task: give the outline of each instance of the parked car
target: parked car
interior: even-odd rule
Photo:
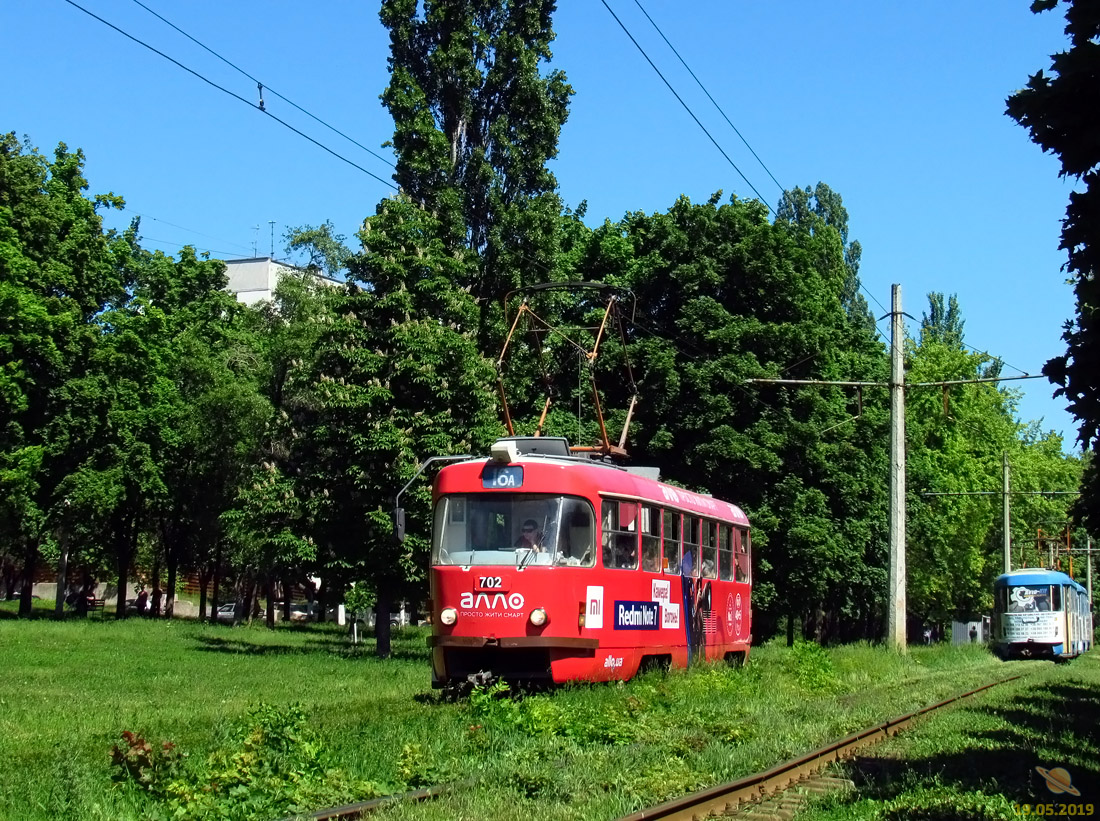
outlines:
[[[389,621],[391,629],[396,629],[409,624],[408,616],[398,612],[390,612]],[[376,618],[375,614],[372,610],[367,612],[364,622],[367,627],[373,628],[376,623]]]
[[[234,621],[236,604],[235,602],[230,602],[225,604],[220,605],[214,615],[214,620],[220,622],[230,622]]]

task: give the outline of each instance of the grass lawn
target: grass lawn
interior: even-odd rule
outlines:
[[[920,724],[844,767],[858,786],[854,794],[830,798],[798,818],[808,821],[838,821],[842,819],[1010,819],[1027,815],[1100,817],[1100,656],[1095,651],[1066,665],[1038,661],[1012,662],[1005,669],[1028,674],[1022,679],[990,690]],[[1053,792],[1041,772],[1064,769],[1078,794]]]
[[[461,782],[451,795],[432,803],[390,807],[375,819],[486,819],[528,814],[544,819],[610,818],[700,787],[742,776],[865,726],[1007,674],[1022,663],[1003,665],[979,647],[916,647],[906,657],[863,644],[824,651],[814,645],[758,647],[744,670],[708,666],[667,675],[649,674],[624,685],[577,686],[515,700],[485,694],[449,703],[430,690],[426,630],[414,627],[399,634],[391,660],[374,660],[372,642],[354,648],[336,626],[281,625],[278,630],[137,619],[17,620],[0,607],[0,637],[4,674],[0,679],[0,819],[169,817],[166,802],[132,785],[113,783],[110,752],[124,730],[139,732],[155,744],[168,739],[189,756],[185,765],[195,770],[238,749],[249,711],[262,703],[284,710],[298,703],[317,739],[317,760],[381,791],[401,791],[435,782]]]

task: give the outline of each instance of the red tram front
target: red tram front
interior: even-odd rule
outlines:
[[[433,623],[433,687],[492,678],[526,682],[627,679],[648,665],[685,666],[695,659],[746,660],[751,642],[749,521],[737,506],[667,485],[631,469],[571,455],[564,439],[502,439],[493,447],[493,458],[466,461],[443,468],[435,482],[431,588]]]

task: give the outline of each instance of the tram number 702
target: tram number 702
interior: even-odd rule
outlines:
[[[498,576],[479,576],[476,588],[480,590],[491,589],[496,590],[503,589],[504,586],[502,577]]]

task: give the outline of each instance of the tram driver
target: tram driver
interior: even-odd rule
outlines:
[[[543,535],[539,528],[538,523],[533,519],[527,519],[522,523],[521,532],[515,543],[515,548],[528,549],[538,553],[543,551]]]

